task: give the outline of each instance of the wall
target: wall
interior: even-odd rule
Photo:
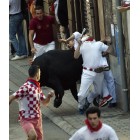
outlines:
[[[104,0],[104,15],[105,27],[106,35],[109,35],[109,33],[112,37],[113,44],[112,46],[114,49],[114,54],[112,55],[110,55],[111,67],[115,80],[116,86],[116,90],[117,98],[120,108],[122,108],[123,101],[122,100],[123,95],[122,94],[121,87],[122,83],[121,78],[120,64],[119,51],[118,31],[117,26],[116,8],[116,4],[115,1],[117,0],[107,1],[109,0]],[[130,57],[129,40],[129,22],[130,24],[129,13],[127,12],[123,12],[122,15],[122,21],[124,40],[123,38],[124,43],[125,63],[126,72],[127,82],[128,91],[130,88]],[[114,36],[112,35],[111,30],[111,24],[113,24],[115,28],[114,29]],[[130,94],[129,92],[128,94]]]
[[[121,75],[120,60],[119,49],[118,30],[116,12],[116,5],[115,0],[86,0],[86,7],[87,11],[86,12],[88,27],[87,27],[91,32],[92,30],[91,34],[94,35],[94,31],[93,33],[95,27],[93,23],[95,19],[94,14],[90,12],[94,10],[91,10],[91,2],[93,3],[97,2],[98,6],[99,23],[95,23],[98,24],[99,24],[100,39],[101,38],[103,38],[105,36],[111,36],[112,40],[112,42],[113,52],[111,56],[110,54],[111,70],[112,70],[115,81],[116,86],[116,90],[118,106],[121,108],[122,108],[123,103],[122,99],[123,95],[122,90],[121,84],[122,86]],[[128,89],[129,91],[130,83],[130,53],[129,44],[130,28],[129,30],[130,23],[129,10],[128,12],[122,13],[122,22],[123,28],[124,40],[125,64],[126,68],[127,82]],[[113,27],[111,31],[111,26]],[[96,8],[98,7],[93,7]],[[129,92],[128,94],[130,94]]]
[[[81,28],[85,27],[90,30],[90,34],[94,36],[95,32],[94,31],[94,14],[92,8],[94,6],[93,3],[97,2],[98,5],[99,25],[100,38],[103,38],[106,34],[107,36],[111,36],[112,40],[113,53],[110,55],[111,69],[112,70],[115,81],[116,87],[117,101],[120,108],[122,108],[123,100],[122,102],[121,79],[120,63],[119,52],[118,32],[117,24],[116,9],[116,5],[115,0],[67,0],[68,9],[69,21],[70,34],[77,30],[81,31]],[[130,50],[129,46],[130,32],[130,15],[129,11],[127,12],[122,13],[122,21],[125,43],[124,52],[125,50],[125,59],[124,57],[126,64],[127,80],[128,90],[130,86]],[[78,26],[80,22],[76,20],[78,19],[82,22],[79,29]],[[111,24],[113,28],[111,29]],[[79,6],[78,8],[78,4],[79,2]]]

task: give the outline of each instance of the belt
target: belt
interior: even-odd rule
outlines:
[[[20,14],[21,12],[14,14],[9,14],[9,16],[14,16]]]
[[[95,71],[94,70],[93,68],[89,68],[83,67],[83,69],[91,71]]]

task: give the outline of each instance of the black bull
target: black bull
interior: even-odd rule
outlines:
[[[68,90],[70,89],[72,94],[76,101],[78,101],[77,92],[77,87],[76,82],[81,79],[82,67],[82,59],[80,55],[79,59],[74,59],[74,55],[72,50],[51,50],[36,58],[32,64],[33,65],[39,65],[40,67],[41,72],[40,83],[41,86],[46,86],[51,88],[54,89],[55,93],[54,107],[58,107],[61,105],[63,96],[64,94],[64,90]]]

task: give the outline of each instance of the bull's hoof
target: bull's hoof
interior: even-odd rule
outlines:
[[[58,99],[55,99],[54,102],[54,107],[58,108],[62,103],[62,100]]]

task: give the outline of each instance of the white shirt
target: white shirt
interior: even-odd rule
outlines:
[[[87,41],[83,42],[83,43],[80,48],[80,54],[82,54],[83,60],[83,66],[87,68],[91,68],[94,69],[101,66],[108,66],[108,65],[107,61],[105,57],[102,57],[102,52],[107,50],[108,48],[108,46],[103,43],[99,41],[96,42],[95,40],[91,41]]]
[[[56,20],[59,25],[60,23],[58,16],[58,8],[59,0],[56,0],[54,3],[55,15]]]
[[[106,51],[108,48],[108,46],[103,43],[99,41],[96,42],[95,40],[91,41],[84,41],[87,40],[88,36],[84,36],[81,40],[83,43],[80,47],[80,54],[82,54],[83,62],[83,67],[85,67],[89,69],[91,68],[94,69],[101,66],[108,66],[108,65],[107,61],[105,57],[102,57],[102,51]],[[78,41],[82,34],[79,33],[79,32],[75,32],[73,33],[74,37],[74,46],[75,50],[77,49],[78,45]],[[83,73],[84,73],[94,76],[97,74],[96,72],[83,69]]]
[[[116,133],[113,128],[106,124],[102,124],[101,130],[100,128],[99,130],[95,132],[91,132],[87,127],[88,126],[85,126],[76,131],[74,134],[69,140],[119,140],[116,134]]]
[[[9,14],[16,14],[21,12],[21,0],[9,0],[9,7],[10,5],[9,10]]]
[[[97,43],[94,39],[93,41],[83,41],[83,43],[80,48],[80,54],[82,54],[83,60],[83,66],[87,68],[92,68],[94,69],[101,66],[108,66],[108,65],[107,61],[105,57],[102,57],[102,52],[107,50],[108,48],[109,47],[100,41],[97,41]],[[74,32],[73,34],[75,38],[74,39],[74,46],[75,50],[77,49],[78,45],[78,41],[81,36],[82,35],[78,32]],[[81,40],[84,38],[85,38],[87,37],[83,37]]]

